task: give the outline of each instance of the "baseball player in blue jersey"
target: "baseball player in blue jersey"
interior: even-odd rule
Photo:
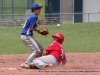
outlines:
[[[25,23],[21,32],[21,39],[24,44],[31,49],[32,53],[24,63],[22,64],[21,65],[22,68],[27,68],[28,66],[32,61],[33,60],[36,58],[41,56],[43,52],[44,48],[43,47],[39,42],[35,40],[33,35],[34,35],[33,31],[39,32],[38,31],[36,28],[42,24],[43,22],[42,18],[41,21],[40,19],[39,21],[37,16],[40,14],[41,10],[42,7],[44,7],[36,3],[34,4],[31,6],[32,14],[30,14],[30,15],[27,19]],[[37,22],[38,19],[38,24]]]

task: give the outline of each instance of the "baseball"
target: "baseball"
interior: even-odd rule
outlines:
[[[58,29],[60,26],[60,24],[57,24]]]

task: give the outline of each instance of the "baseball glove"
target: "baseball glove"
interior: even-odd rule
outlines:
[[[37,32],[40,33],[41,35],[45,35],[45,36],[49,34],[49,32],[47,28],[43,28],[45,29],[41,29]]]

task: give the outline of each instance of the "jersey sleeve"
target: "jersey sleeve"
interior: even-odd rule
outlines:
[[[60,49],[60,45],[56,43],[52,43],[51,45],[46,48],[46,50],[49,54],[50,53],[53,51],[59,51]]]
[[[36,21],[37,23],[37,17],[32,17],[30,20],[30,28],[36,28],[37,26]]]

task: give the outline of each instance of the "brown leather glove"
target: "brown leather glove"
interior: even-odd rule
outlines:
[[[41,29],[37,32],[40,33],[41,35],[45,35],[45,36],[49,34],[49,32],[47,28],[43,28],[45,29]]]

